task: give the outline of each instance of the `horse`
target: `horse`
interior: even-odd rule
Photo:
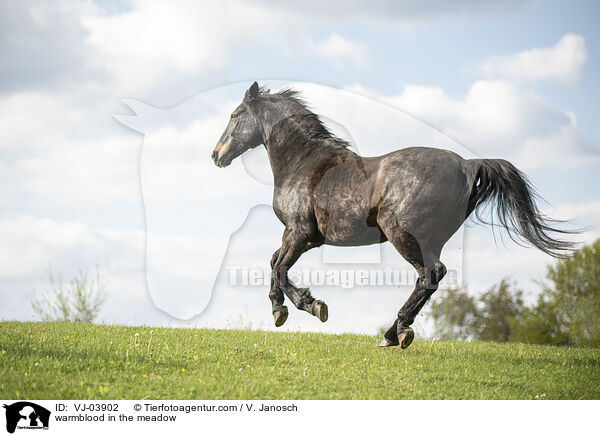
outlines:
[[[538,196],[525,175],[504,159],[465,159],[448,150],[425,147],[404,148],[378,157],[362,157],[349,149],[349,144],[332,133],[295,90],[287,88],[273,94],[254,82],[246,92],[241,103],[234,111],[212,154],[213,161],[219,167],[226,167],[247,150],[264,144],[274,177],[273,210],[285,227],[280,248],[271,257],[272,276],[269,295],[275,327],[283,326],[288,316],[288,308],[284,304],[284,294],[300,310],[307,311],[324,323],[328,317],[328,305],[312,296],[308,288],[298,288],[288,278],[288,271],[304,252],[324,244],[339,246],[362,246],[389,241],[404,259],[417,270],[417,278],[414,290],[399,311],[396,319],[384,335],[380,346],[407,348],[414,340],[413,322],[446,274],[446,266],[439,260],[443,246],[473,212],[482,222],[481,211],[493,205],[499,223],[516,243],[531,245],[554,257],[566,257],[574,244],[558,238],[554,233],[574,233],[557,228],[558,221],[542,216],[535,202]]]

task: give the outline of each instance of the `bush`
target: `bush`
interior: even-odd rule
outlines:
[[[104,276],[100,274],[97,266],[94,279],[89,280],[87,274],[80,271],[67,285],[63,285],[61,274],[56,278],[50,269],[48,273],[50,290],[39,296],[35,295],[31,301],[32,308],[42,319],[51,320],[76,321],[90,323],[95,319],[107,297],[107,282]]]

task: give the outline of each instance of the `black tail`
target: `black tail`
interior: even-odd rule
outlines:
[[[555,239],[550,233],[569,234],[579,233],[579,231],[563,230],[552,227],[564,221],[549,219],[542,214],[536,206],[535,199],[539,197],[524,174],[509,162],[501,159],[477,159],[472,161],[479,165],[470,198],[467,216],[474,210],[479,221],[486,222],[481,216],[483,205],[489,203],[496,205],[496,214],[500,223],[507,231],[512,240],[522,246],[524,241],[554,257],[563,258],[568,256],[576,244],[571,242]]]

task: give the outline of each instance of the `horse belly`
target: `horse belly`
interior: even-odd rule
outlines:
[[[386,239],[380,229],[372,212],[365,207],[357,204],[353,201],[347,202],[342,201],[330,207],[317,207],[315,213],[319,231],[325,237],[325,244],[343,246],[353,246],[368,245],[376,243],[384,242]]]
[[[367,245],[382,242],[386,240],[377,223],[376,215],[377,209],[373,207],[372,199],[375,186],[378,163],[369,158],[357,158],[344,161],[334,166],[323,173],[313,192],[313,206],[319,232],[324,236],[326,245],[352,246]]]
[[[358,221],[354,221],[350,222],[346,217],[331,221],[324,234],[325,238],[325,244],[340,246],[355,246],[368,245],[383,242],[387,240],[378,227],[369,227]]]

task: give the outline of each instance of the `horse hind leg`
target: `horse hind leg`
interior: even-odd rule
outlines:
[[[397,322],[393,323],[396,328],[396,334],[397,342],[393,345],[399,345],[403,348],[407,348],[412,342],[414,338],[414,331],[410,326],[414,321],[416,316],[422,309],[433,293],[437,290],[439,282],[446,273],[446,267],[439,261],[434,263],[432,268],[423,267],[424,274],[419,277],[415,286],[415,289],[408,299],[399,311]],[[389,335],[383,339],[381,346],[392,345],[386,343],[389,339]]]
[[[390,229],[385,234],[398,252],[417,270],[418,276],[415,288],[398,313],[398,317],[385,334],[380,346],[385,347],[399,345],[403,348],[407,348],[412,342],[414,338],[414,332],[411,327],[417,315],[431,296],[438,288],[439,283],[446,273],[446,268],[441,262],[437,253],[424,244],[419,242],[408,232],[396,228]]]
[[[414,338],[414,331],[410,326],[414,321],[416,316],[421,310],[433,293],[437,290],[438,284],[445,273],[446,267],[439,261],[434,268],[418,268],[424,271],[418,279],[413,292],[398,313],[398,317],[388,331],[385,333],[380,346],[384,347],[400,345],[403,348],[407,348],[412,342]],[[428,275],[432,278],[429,280],[425,277]]]

